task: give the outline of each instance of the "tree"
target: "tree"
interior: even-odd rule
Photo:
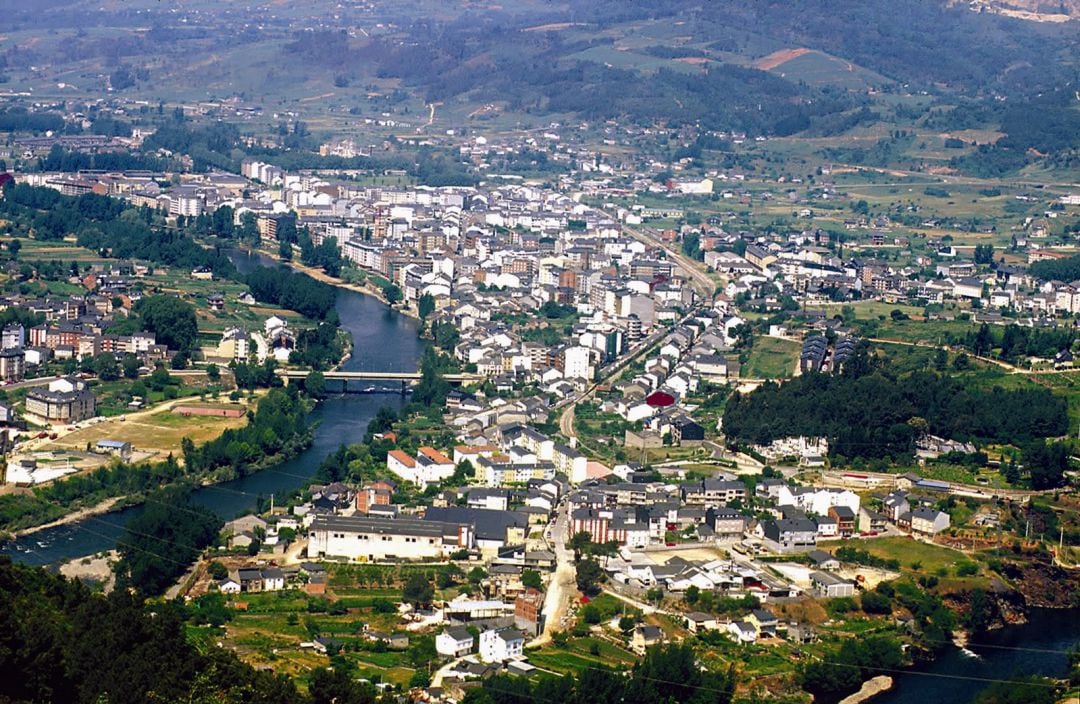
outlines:
[[[538,590],[542,588],[542,579],[540,573],[535,570],[527,569],[522,572],[521,580],[524,587]]]
[[[890,598],[883,594],[877,591],[867,591],[862,594],[860,598],[860,605],[862,610],[868,614],[882,614],[886,615],[891,613],[892,607]]]
[[[696,585],[692,585],[686,589],[684,596],[686,603],[691,606],[697,603],[700,597],[700,590]]]
[[[136,311],[140,317],[142,325],[145,329],[155,334],[158,343],[167,345],[171,349],[189,353],[194,349],[198,333],[198,328],[195,310],[192,305],[172,296],[154,295],[140,299],[136,307]]]
[[[373,683],[365,680],[358,680],[349,672],[347,667],[334,667],[332,668],[319,668],[312,673],[309,686],[312,704],[372,704],[376,699],[376,691]]]
[[[1065,443],[1047,443],[1041,440],[1034,440],[1022,446],[1022,458],[1030,474],[1032,487],[1038,490],[1054,488],[1060,486],[1064,478],[1064,473],[1068,468],[1068,449]]]
[[[421,320],[425,320],[435,309],[435,301],[433,296],[429,293],[425,293],[418,299],[418,313]]]
[[[312,398],[323,398],[326,394],[326,381],[325,376],[321,371],[313,370],[305,377],[304,384],[304,389]]]
[[[580,559],[581,554],[583,554],[591,542],[591,534],[585,531],[579,531],[572,535],[566,544],[575,554],[575,559]]]
[[[206,366],[206,372],[208,380],[213,383],[217,383],[220,379],[220,370],[217,364],[211,363]]]
[[[993,246],[989,244],[981,244],[974,247],[974,263],[981,265],[988,265],[993,263]]]
[[[383,287],[382,292],[387,302],[392,305],[402,300],[403,294],[400,288],[395,284],[389,283]]]
[[[576,566],[576,581],[578,589],[583,593],[587,595],[595,594],[598,590],[600,585],[606,578],[604,571],[596,560],[592,559],[587,559],[578,562]]]
[[[974,700],[974,704],[1053,704],[1059,700],[1052,681],[1043,677],[1033,676],[1015,680],[996,682],[981,692]]]
[[[408,579],[404,585],[402,595],[403,601],[412,605],[417,608],[431,603],[434,596],[434,589],[431,583],[423,574],[417,573],[413,573]]]
[[[213,561],[208,566],[208,573],[212,579],[219,581],[228,577],[228,569],[221,562]]]
[[[187,368],[190,358],[187,352],[182,351],[177,353],[170,359],[170,367],[175,370],[183,370]]]
[[[98,376],[101,381],[113,381],[120,378],[120,369],[115,357],[112,353],[104,352],[97,355],[93,358],[92,365],[94,373]]]
[[[189,492],[179,489],[165,489],[149,497],[143,513],[130,521],[117,547],[121,557],[116,567],[117,583],[121,588],[133,587],[148,595],[160,594],[197,558],[201,550],[215,541],[223,521],[206,508],[191,503]]]
[[[121,360],[122,371],[124,378],[131,379],[135,379],[139,376],[140,363],[137,357],[131,353],[126,353]]]
[[[279,244],[278,251],[279,257],[284,261],[288,262],[292,261],[293,255],[293,249],[291,243],[282,240]]]

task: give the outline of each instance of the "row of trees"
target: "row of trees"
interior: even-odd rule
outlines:
[[[308,410],[295,386],[272,389],[260,400],[254,413],[249,413],[249,423],[240,428],[226,430],[222,435],[197,447],[186,437],[182,442],[184,464],[189,474],[201,474],[229,466],[241,476],[271,456],[294,454],[311,440],[307,420]]]
[[[336,327],[336,290],[333,286],[320,282],[305,274],[281,268],[258,267],[247,275],[246,282],[253,296],[260,301],[296,311],[307,317],[332,322]]]
[[[1011,324],[1003,327],[983,324],[977,330],[962,337],[952,337],[953,344],[960,344],[980,356],[996,356],[1003,360],[1014,363],[1028,357],[1052,358],[1057,352],[1070,350],[1077,337],[1076,331],[1068,326],[1049,329],[1038,329]]]

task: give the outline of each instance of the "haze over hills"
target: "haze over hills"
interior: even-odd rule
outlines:
[[[1031,22],[944,1],[892,0],[838,3],[829,0],[793,0],[748,3],[724,0],[512,2],[497,6],[427,0],[388,3],[222,4],[199,0],[166,4],[143,0],[129,3],[46,0],[32,9],[12,0],[0,0],[8,22],[0,43],[0,77],[5,90],[51,97],[111,94],[157,102],[237,101],[260,107],[281,107],[325,121],[332,115],[414,114],[435,108],[453,124],[490,126],[502,116],[522,124],[570,118],[596,123],[610,120],[766,135],[823,137],[853,134],[875,124],[901,124],[943,132],[979,129],[1000,135],[1005,124],[1022,133],[977,166],[1000,172],[1018,168],[1035,155],[1072,155],[1080,128],[1073,90],[1080,38],[1072,23]],[[1078,3],[1015,0],[1008,7],[1071,13]]]

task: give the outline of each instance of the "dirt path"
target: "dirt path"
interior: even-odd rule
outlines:
[[[811,53],[811,50],[806,48],[793,48],[780,50],[767,55],[753,62],[753,66],[760,70],[769,71],[805,54]]]
[[[570,601],[577,593],[576,572],[573,561],[573,552],[566,547],[568,523],[568,506],[564,503],[561,507],[552,529],[552,535],[557,562],[556,570],[552,576],[546,591],[543,610],[544,618],[544,628],[541,634],[527,645],[531,648],[541,647],[551,642],[554,633],[563,629],[563,621],[569,609]]]

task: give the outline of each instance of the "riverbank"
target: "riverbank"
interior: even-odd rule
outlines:
[[[119,551],[111,550],[101,554],[72,559],[62,564],[59,568],[59,573],[70,579],[87,580],[100,583],[105,593],[109,593],[115,586],[116,577],[113,567],[120,558]]]
[[[66,525],[92,517],[106,514],[128,505],[118,506],[128,498],[120,496],[118,497],[111,497],[93,506],[81,508],[58,519],[38,525],[11,531],[6,539],[15,539],[31,535],[41,531]]]
[[[322,269],[308,266],[294,260],[283,260],[278,253],[251,247],[247,245],[234,245],[238,250],[265,257],[290,268],[298,272],[303,273],[318,281],[334,286],[340,289],[375,298],[387,306],[392,310],[416,321],[420,321],[419,315],[409,307],[405,306],[399,307],[389,301],[378,287],[368,283],[361,285],[346,282],[339,278],[328,275]]]
[[[891,689],[893,685],[893,680],[890,676],[881,675],[872,678],[864,682],[859,691],[846,697],[839,702],[839,704],[860,704],[873,698]]]
[[[291,417],[297,421],[290,436],[281,442],[277,452],[270,454],[258,447],[260,457],[243,465],[247,471],[240,475],[235,464],[220,464],[220,459],[210,464],[191,463],[205,452],[224,452],[220,446],[221,436],[196,447],[192,456],[185,454],[184,460],[187,466],[181,471],[172,456],[164,462],[153,463],[143,462],[112,467],[104,480],[93,483],[79,476],[58,480],[61,486],[67,481],[78,482],[58,489],[55,483],[46,488],[49,494],[34,494],[27,497],[29,506],[39,506],[44,502],[49,508],[47,515],[35,516],[37,512],[24,508],[22,514],[8,521],[3,542],[9,542],[52,528],[59,528],[107,513],[144,504],[148,495],[167,486],[179,486],[197,489],[227,483],[277,466],[296,458],[314,443],[314,427],[308,426],[300,433],[300,418],[308,418],[314,405],[302,397],[295,401]],[[268,396],[261,396],[256,407],[256,419],[237,429],[236,437],[243,438],[253,425],[259,430],[259,404],[265,403]],[[117,493],[91,505],[80,505],[113,491]],[[171,481],[165,481],[155,474],[165,466]],[[46,517],[50,519],[34,525],[18,525]]]

